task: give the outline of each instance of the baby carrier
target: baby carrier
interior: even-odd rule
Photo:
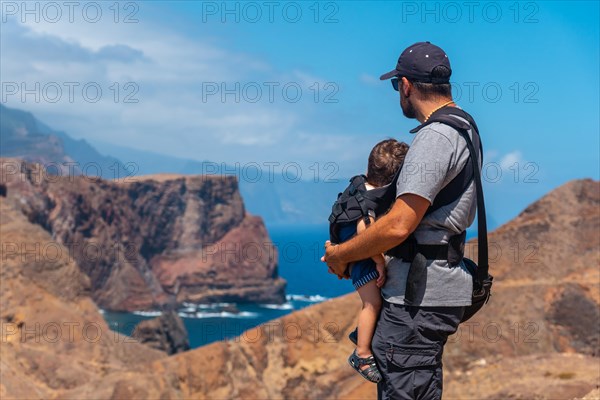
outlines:
[[[395,200],[396,184],[400,170],[398,170],[390,184],[377,188],[371,190],[367,190],[366,185],[367,180],[365,175],[358,175],[351,178],[349,186],[343,192],[338,194],[338,198],[334,203],[332,207],[332,212],[329,217],[330,226],[330,241],[336,244],[341,243],[339,233],[342,226],[350,223],[357,224],[359,220],[363,219],[367,226],[370,222],[370,217],[375,215],[379,216],[385,214],[389,209]]]
[[[417,289],[423,287],[426,276],[426,260],[447,260],[450,265],[457,265],[462,259],[473,278],[472,306],[466,307],[462,322],[468,320],[489,300],[493,277],[489,274],[488,259],[487,230],[484,201],[477,153],[467,131],[472,128],[474,139],[478,144],[481,155],[483,155],[482,145],[476,123],[468,113],[456,107],[444,107],[431,115],[427,122],[412,130],[411,134],[436,121],[455,128],[466,141],[470,156],[465,166],[457,176],[440,190],[425,215],[454,202],[466,191],[472,181],[475,181],[477,200],[478,230],[478,264],[464,257],[465,231],[451,237],[448,244],[430,245],[418,244],[413,233],[401,244],[387,251],[387,255],[400,258],[411,263],[407,281],[405,304],[410,305],[415,301]],[[332,243],[339,243],[339,229],[342,224],[355,223],[362,218],[368,226],[370,221],[369,216],[373,214],[380,216],[386,213],[395,201],[396,185],[400,170],[389,185],[368,191],[365,186],[366,178],[363,174],[350,179],[350,184],[343,193],[338,194],[338,198],[334,204],[329,218],[330,226],[330,239]]]

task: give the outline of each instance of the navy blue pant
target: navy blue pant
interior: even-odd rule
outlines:
[[[440,400],[442,396],[443,383],[442,366],[442,359],[443,349],[449,335],[455,333],[458,327],[464,311],[464,307],[424,307],[397,305],[384,301],[382,310],[376,328],[372,344],[372,348],[378,367],[384,379],[378,384],[378,400]]]

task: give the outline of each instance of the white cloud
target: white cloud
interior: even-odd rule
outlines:
[[[524,164],[523,163],[523,158],[521,152],[517,150],[511,152],[504,155],[499,161],[501,169],[505,171],[510,170],[508,169],[512,166],[514,169],[514,164],[516,163],[520,165]]]
[[[329,122],[336,105],[315,103],[314,83],[318,83],[319,99],[332,94],[332,89],[323,87],[329,80],[301,70],[279,71],[261,59],[249,54],[229,51],[212,38],[193,38],[149,24],[109,24],[105,26],[82,23],[62,24],[22,24],[10,21],[2,25],[1,45],[3,50],[1,65],[3,82],[25,82],[28,88],[36,84],[74,82],[79,83],[72,103],[65,92],[60,102],[36,101],[29,95],[23,103],[20,95],[9,96],[5,105],[29,111],[55,129],[63,130],[74,137],[113,143],[175,156],[220,162],[293,161],[308,166],[315,162],[342,161],[348,170],[354,170],[357,162],[370,148],[355,147],[341,153],[339,144],[348,139],[336,131],[335,123]],[[264,86],[261,100],[255,103],[229,96],[223,102],[220,93],[203,100],[203,82],[226,83],[228,89],[238,82],[242,86],[246,83],[278,82],[274,101],[269,101],[268,88]],[[81,86],[91,82],[98,84],[103,90],[102,100],[92,103],[82,98]],[[281,87],[288,82],[297,83],[302,89],[302,99],[296,103],[283,99]],[[326,131],[333,123],[334,131],[322,135],[311,127],[318,126],[320,131]],[[124,103],[127,94],[138,103]],[[136,86],[125,88],[126,82],[133,82]]]

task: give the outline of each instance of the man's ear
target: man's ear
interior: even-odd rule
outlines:
[[[412,90],[412,83],[409,81],[408,81],[406,77],[402,77],[401,80],[402,82],[401,89],[403,92],[404,97],[409,97]]]

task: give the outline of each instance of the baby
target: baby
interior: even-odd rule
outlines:
[[[358,292],[362,302],[362,309],[359,315],[357,330],[350,334],[350,339],[358,345],[348,360],[351,366],[356,370],[366,379],[373,382],[381,381],[381,375],[375,363],[371,349],[371,343],[382,303],[380,289],[385,281],[385,259],[383,253],[373,257],[350,264],[349,273],[354,287]],[[393,139],[387,139],[377,144],[370,152],[366,177],[356,177],[351,180],[351,186],[343,193],[350,194],[357,192],[355,188],[357,183],[364,182],[363,198],[372,198],[371,205],[377,202],[377,196],[368,196],[370,191],[381,188],[380,192],[393,181],[396,174],[403,164],[404,158],[409,148],[407,144]],[[374,209],[368,209],[368,217],[365,216],[358,221],[343,223],[338,227],[339,243],[344,242],[368,228],[368,224],[374,221],[376,217]],[[395,188],[389,188],[395,192]]]

